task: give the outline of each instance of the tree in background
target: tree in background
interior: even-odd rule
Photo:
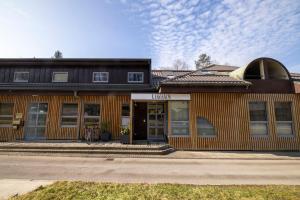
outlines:
[[[57,50],[56,50],[53,57],[57,59],[58,58],[63,58],[63,55],[61,51]]]
[[[173,63],[173,67],[171,67],[175,70],[187,70],[189,69],[189,65],[184,61],[180,59],[176,59]]]
[[[207,67],[212,64],[211,57],[204,53],[203,53],[199,55],[198,60],[195,61],[196,69],[201,69]]]

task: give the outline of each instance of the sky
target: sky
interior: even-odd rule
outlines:
[[[238,66],[245,66],[254,59],[260,57],[271,57],[280,61],[291,71],[300,73],[300,0],[0,0],[0,58],[50,58],[56,50],[60,50],[65,58],[152,58],[152,68],[168,67],[172,65],[177,58],[187,62],[192,70],[195,66],[194,62],[201,53],[207,53],[217,64],[228,64]]]

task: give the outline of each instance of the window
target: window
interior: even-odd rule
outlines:
[[[292,117],[291,102],[275,102],[275,108],[276,126],[276,130],[278,135],[283,136],[289,136],[293,135],[293,122]]]
[[[130,106],[128,104],[124,104],[122,105],[121,122],[121,127],[124,128],[128,127],[129,126],[130,118]]]
[[[198,136],[205,137],[212,137],[216,136],[215,128],[213,126],[208,120],[202,117],[198,117],[200,118],[197,118],[197,130]]]
[[[63,127],[73,127],[77,125],[78,111],[78,105],[76,104],[63,104],[62,107],[61,125]]]
[[[250,131],[253,136],[266,136],[268,133],[268,120],[266,107],[266,103],[264,102],[251,102],[249,103],[250,121]]]
[[[100,105],[96,104],[85,104],[84,107],[84,124],[87,125],[99,125],[100,119]]]
[[[14,82],[28,82],[29,80],[29,72],[14,72]]]
[[[52,78],[52,82],[68,82],[68,72],[53,72]]]
[[[128,82],[131,83],[143,83],[144,81],[144,73],[142,72],[128,72]]]
[[[93,82],[108,82],[109,78],[109,72],[93,72]]]
[[[13,116],[13,108],[14,104],[12,103],[0,103],[0,127],[8,127],[12,126]]]
[[[170,101],[171,117],[171,123],[172,135],[189,135],[189,111],[188,102],[186,101],[172,101],[171,103]]]

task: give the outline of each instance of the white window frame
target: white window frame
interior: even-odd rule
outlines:
[[[108,83],[109,81],[109,72],[93,72],[93,77],[92,78],[94,83]],[[107,80],[105,81],[96,81],[95,79],[95,75],[96,73],[100,73],[100,78],[101,76],[101,74],[107,74]]]
[[[249,129],[251,137],[259,137],[257,138],[263,137],[261,138],[265,137],[269,137],[269,133],[270,129],[269,124],[269,114],[268,105],[267,101],[262,101],[259,100],[255,101],[250,101],[248,102],[248,106],[249,122],[250,122],[249,125]],[[250,116],[250,103],[263,103],[265,104],[266,116],[267,121],[251,121]],[[262,134],[252,133],[251,130],[251,126],[254,124],[262,124],[266,125],[267,131],[267,133],[263,135]]]
[[[30,79],[29,74],[29,72],[19,71],[21,72],[14,72],[14,77],[13,82],[25,83],[29,82],[29,77]],[[27,74],[28,74],[28,80],[23,80],[25,81],[20,80],[16,80],[16,74],[22,74],[20,73]]]
[[[0,127],[3,128],[12,127],[13,117],[14,119],[14,113],[13,115],[14,111],[13,111],[12,113],[11,115],[0,115],[0,117],[11,117],[12,119],[12,120],[11,124],[1,124]],[[13,109],[14,110],[14,105],[15,107],[14,103],[8,102],[1,102],[0,104],[12,104],[13,108]]]
[[[128,103],[124,103],[122,104],[121,105],[121,128],[129,128],[130,124],[130,104]],[[129,116],[127,116],[123,115],[122,110],[123,112],[123,106],[128,106],[129,108]],[[122,122],[125,120],[129,121],[129,124],[128,125],[124,125]]]
[[[79,112],[78,107],[79,109],[79,104],[77,103],[62,103],[61,110],[60,124],[62,128],[73,128],[78,126],[79,116]],[[76,117],[75,115],[63,115],[63,105],[65,105],[66,104],[77,104],[77,113]],[[76,125],[63,125],[62,120],[64,118],[74,118],[78,119],[76,121]]]
[[[67,72],[52,72],[52,82],[63,83],[68,82],[69,77],[69,73]],[[56,81],[54,80],[55,74],[67,74],[67,80],[65,81]]]
[[[144,72],[128,72],[127,77],[127,82],[130,83],[144,83]],[[130,81],[129,78],[130,74],[141,74],[142,76],[142,80],[140,81]]]

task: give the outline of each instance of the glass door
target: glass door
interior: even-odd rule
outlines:
[[[46,139],[45,138],[46,126],[47,120],[48,104],[46,103],[31,103],[29,106],[27,114],[27,118],[25,130],[25,139],[30,140]]]
[[[148,117],[148,139],[151,140],[162,140],[164,139],[165,127],[165,110],[164,103],[149,103],[148,106],[148,113],[147,111]]]

